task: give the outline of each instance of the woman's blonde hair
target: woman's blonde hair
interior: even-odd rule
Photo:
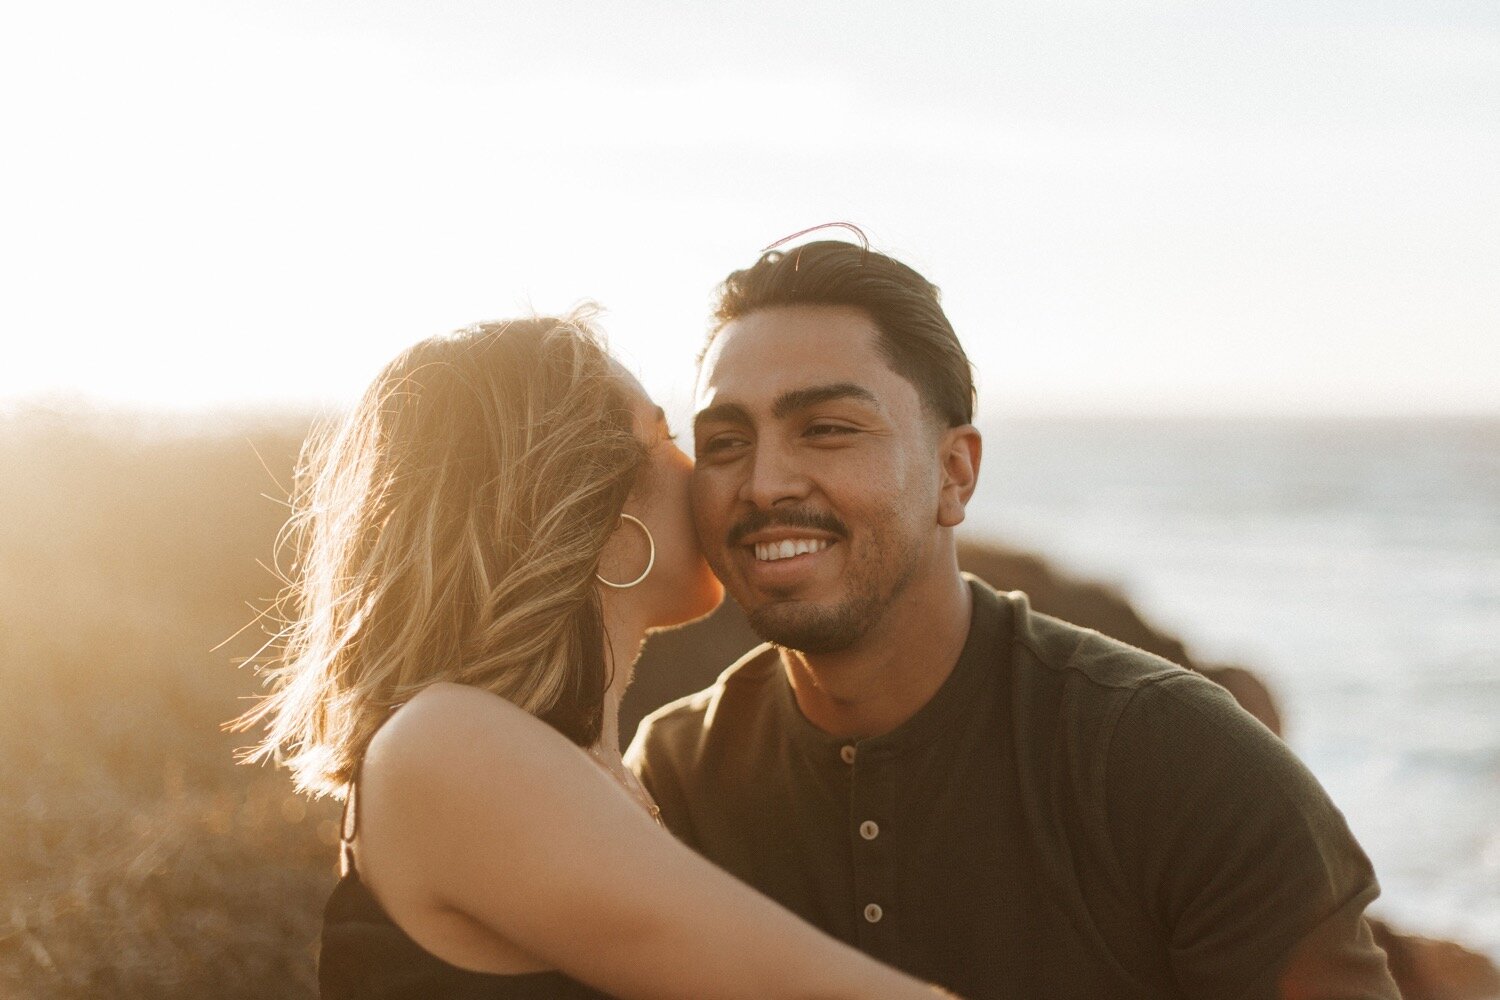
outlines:
[[[490,690],[543,719],[581,746],[598,739],[607,674],[603,621],[594,581],[600,553],[645,462],[626,390],[585,310],[567,316],[482,324],[416,344],[387,365],[348,416],[313,433],[303,450],[284,542],[297,553],[280,605],[285,626],[268,676],[273,692],[238,721],[242,728],[265,722],[266,734],[248,759],[274,758],[289,765],[301,790],[341,795],[377,728],[394,707],[436,681],[451,681]]]

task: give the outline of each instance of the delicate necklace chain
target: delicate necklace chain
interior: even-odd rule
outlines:
[[[592,746],[584,749],[606,773],[625,789],[651,816],[658,824],[664,826],[660,809],[649,793],[632,772],[626,769],[624,773],[628,777],[623,777],[612,768],[597,748]]]

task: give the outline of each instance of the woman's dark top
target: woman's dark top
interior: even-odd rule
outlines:
[[[325,1000],[558,1000],[607,1000],[607,996],[556,971],[505,975],[465,970],[442,960],[419,945],[388,916],[358,876],[351,847],[357,816],[353,786],[346,801],[341,843],[343,873],[325,907],[319,966],[320,996]]]

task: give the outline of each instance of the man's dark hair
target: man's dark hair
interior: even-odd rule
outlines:
[[[879,347],[893,370],[916,387],[923,404],[950,427],[972,423],[976,399],[971,364],[941,306],[939,289],[910,267],[880,253],[843,241],[816,241],[784,251],[765,251],[753,266],[731,273],[720,286],[709,345],[727,323],[763,308],[799,305],[850,306],[869,315],[879,332]]]

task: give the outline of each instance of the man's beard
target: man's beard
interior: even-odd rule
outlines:
[[[864,635],[883,609],[866,600],[851,599],[831,608],[808,606],[799,608],[784,604],[769,604],[747,614],[749,624],[760,638],[776,646],[811,654],[823,654],[841,651],[852,646]]]
[[[879,580],[868,575],[849,580],[849,595],[836,605],[828,606],[799,601],[768,602],[747,614],[749,623],[758,636],[776,646],[814,655],[839,652],[853,647],[885,616],[890,606],[905,589],[915,574],[919,560],[918,551],[908,551],[895,579],[883,589]]]

